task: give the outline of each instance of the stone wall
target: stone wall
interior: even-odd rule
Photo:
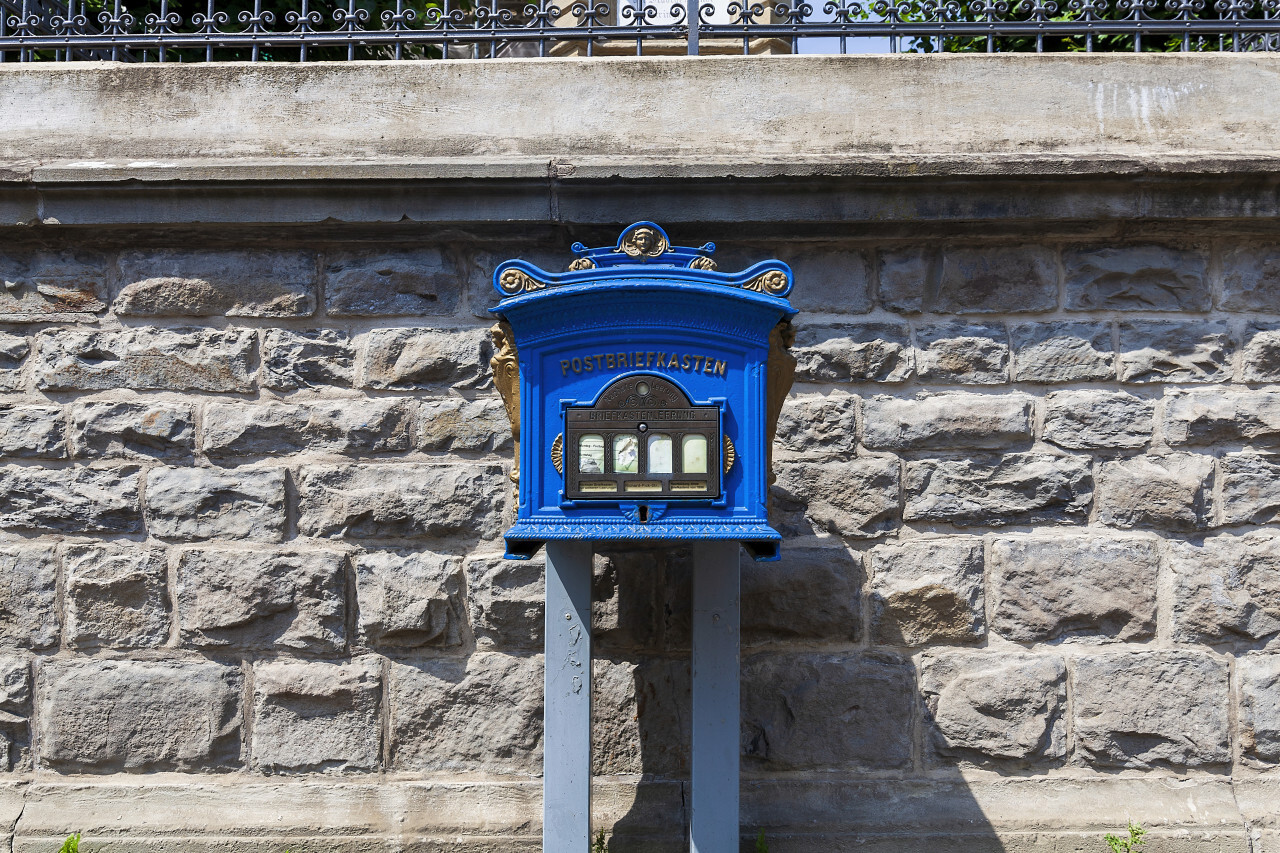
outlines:
[[[220,138],[205,152],[165,137],[166,117],[122,145],[172,143],[174,162],[93,160],[105,150],[63,135],[56,169],[35,143],[0,168],[0,253],[0,765],[0,821],[15,852],[36,853],[83,829],[90,851],[535,851],[540,835],[542,563],[502,560],[512,437],[488,375],[490,271],[510,256],[562,270],[574,240],[601,246],[631,220],[655,218],[683,245],[715,240],[721,270],[777,256],[794,266],[798,378],[779,425],[771,520],[785,536],[781,563],[743,563],[743,835],[764,830],[774,853],[946,851],[1092,852],[1130,817],[1153,829],[1154,851],[1280,851],[1280,532],[1280,157],[1260,168],[1275,107],[1257,106],[1254,129],[1232,124],[1236,148],[1178,163],[1167,149],[1179,126],[1203,130],[1204,113],[1120,96],[1098,102],[1098,122],[1130,109],[1144,172],[1060,152],[1061,139],[1087,140],[1093,111],[1059,134],[1039,126],[1036,174],[1016,151],[938,166],[932,178],[899,177],[892,150],[826,129],[843,165],[815,178],[746,157],[755,179],[691,177],[630,161],[621,176],[545,167],[541,182],[507,164],[433,166],[430,177],[396,163],[239,162]],[[679,851],[687,822],[690,556],[686,549],[602,550],[595,559],[595,817],[616,851]],[[702,74],[731,93],[736,64],[643,62],[519,65],[524,75],[615,72],[619,92],[643,72],[687,87]],[[988,82],[993,64],[904,66],[890,58],[890,83],[926,92],[928,73]],[[212,66],[207,85],[270,86],[307,70]],[[384,67],[387,74],[487,75],[505,63],[418,63]],[[33,104],[58,89],[6,67],[22,83],[3,98]],[[865,59],[831,84],[873,88]],[[119,71],[47,71],[94,77],[104,94]],[[990,126],[976,134],[992,152],[1011,143]],[[787,74],[834,69],[788,57]],[[1226,87],[1201,81],[1199,111]],[[1241,84],[1220,57],[1203,67]]]
[[[971,767],[1009,776],[1080,780],[1124,770],[1230,779],[1267,772],[1280,762],[1280,539],[1272,526],[1280,511],[1280,395],[1268,385],[1280,371],[1280,240],[1196,239],[1189,234],[1161,240],[1084,239],[728,243],[724,260],[783,257],[796,268],[798,381],[782,416],[772,520],[787,537],[781,564],[743,562],[743,762],[748,779],[932,779]],[[535,777],[540,768],[542,566],[501,559],[511,435],[487,374],[487,270],[508,254],[550,263],[565,247],[531,243],[116,249],[10,242],[4,248],[4,398],[0,421],[5,733],[15,774],[155,773],[357,777],[388,773]],[[689,553],[663,549],[597,555],[597,774],[687,778]],[[755,816],[779,841],[801,825]],[[622,830],[678,834],[679,822],[636,827],[624,817]]]

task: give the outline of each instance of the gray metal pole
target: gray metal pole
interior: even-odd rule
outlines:
[[[694,56],[699,55],[699,31],[698,27],[699,17],[699,7],[701,0],[686,0],[686,20],[689,25],[687,47],[687,55]]]
[[[694,545],[692,655],[692,760],[690,853],[736,853],[739,849],[739,769],[740,717],[739,703],[740,607],[739,542],[705,541]]]
[[[590,542],[568,541],[546,543],[546,573],[545,648],[543,853],[585,853],[589,850],[591,805],[591,579],[592,547]]]

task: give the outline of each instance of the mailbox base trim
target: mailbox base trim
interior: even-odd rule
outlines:
[[[521,522],[509,529],[505,535],[507,559],[526,560],[535,555],[547,541],[588,540],[596,542],[619,541],[645,541],[738,540],[756,561],[769,562],[779,560],[780,534],[766,525],[755,523],[735,525],[718,522],[711,524],[659,523],[608,523],[584,524]]]

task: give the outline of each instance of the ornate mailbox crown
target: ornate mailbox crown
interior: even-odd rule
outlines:
[[[565,273],[550,273],[521,260],[506,261],[494,271],[494,286],[504,298],[495,308],[493,374],[512,424],[516,457],[511,476],[516,485],[517,521],[506,535],[508,558],[527,559],[547,540],[738,540],[758,559],[777,559],[780,537],[767,521],[767,488],[771,480],[771,449],[781,405],[793,381],[795,361],[790,352],[792,271],[780,261],[764,261],[736,274],[717,272],[711,243],[698,248],[673,246],[662,227],[641,221],[624,230],[615,246],[590,249],[575,243],[576,258]]]

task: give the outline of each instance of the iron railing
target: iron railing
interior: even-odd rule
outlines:
[[[1280,49],[1280,0],[837,0],[679,0],[668,6],[665,0],[563,0],[563,6],[543,0],[254,0],[0,0],[0,62],[89,60],[154,61],[377,59],[626,54],[923,52],[944,51],[1267,51]]]

